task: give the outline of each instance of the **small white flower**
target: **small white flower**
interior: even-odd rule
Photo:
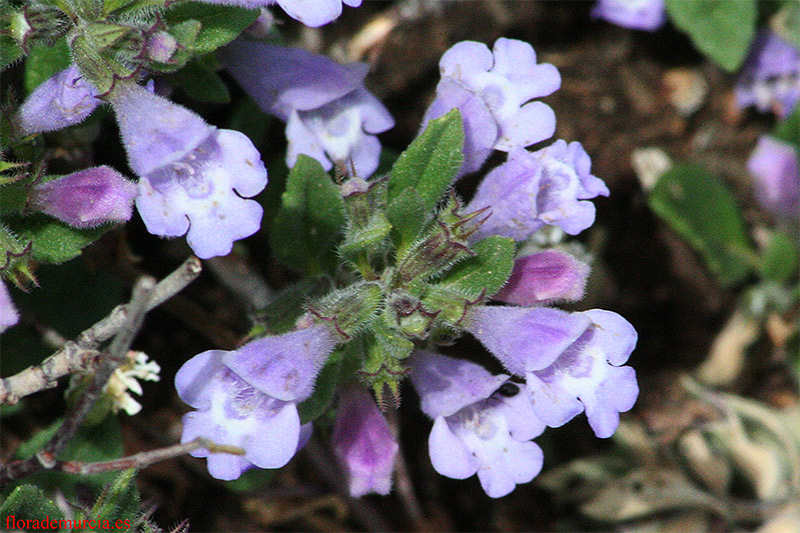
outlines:
[[[123,410],[130,415],[135,415],[142,409],[141,404],[132,397],[128,391],[132,391],[141,397],[143,390],[138,380],[153,381],[160,381],[160,366],[154,361],[148,361],[148,357],[144,352],[136,351],[129,351],[127,355],[127,361],[113,373],[106,387],[106,391],[113,399],[112,409],[116,414],[119,410]]]

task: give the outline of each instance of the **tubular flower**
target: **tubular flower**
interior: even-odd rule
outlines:
[[[351,7],[357,7],[361,5],[362,0],[316,0],[312,1],[304,0],[199,0],[206,3],[239,6],[251,9],[278,4],[288,15],[309,27],[317,27],[322,26],[338,18],[342,12],[342,3]]]
[[[574,235],[593,225],[595,217],[595,207],[589,200],[599,195],[608,196],[608,190],[603,181],[590,173],[591,160],[578,142],[567,143],[561,139],[550,146],[533,153],[519,148],[510,153],[507,161],[488,174],[480,184],[466,211],[490,208],[493,214],[476,232],[473,239],[477,240],[490,235],[506,236],[521,242],[546,225],[556,225],[569,234]]]
[[[340,395],[335,427],[331,439],[335,454],[347,475],[351,497],[360,497],[369,493],[388,494],[391,490],[395,458],[399,448],[383,415],[368,392],[362,386],[350,385],[343,390]]]
[[[551,249],[517,259],[508,282],[492,299],[521,306],[539,305],[561,300],[576,301],[582,297],[589,272],[589,266],[579,261],[567,253]]]
[[[507,375],[492,375],[482,367],[473,363],[427,352],[417,352],[412,361],[411,380],[421,399],[422,410],[435,421],[429,439],[429,452],[434,469],[444,476],[456,479],[466,479],[476,473],[486,494],[495,499],[511,493],[517,484],[530,482],[542,470],[543,452],[531,439],[541,434],[545,426],[534,413],[530,395],[525,389],[509,382]]]
[[[25,100],[19,110],[18,118],[22,134],[29,135],[36,133],[53,131],[77,124],[86,119],[101,102],[95,89],[82,75],[74,64],[39,85]]]
[[[2,279],[0,279],[0,333],[17,324],[19,320],[19,315],[8,290]]]
[[[170,237],[187,235],[187,241],[197,255],[203,259],[230,253],[233,242],[258,232],[263,210],[256,201],[245,199],[257,195],[267,184],[267,174],[258,152],[247,137],[233,130],[218,129],[207,124],[196,114],[135,84],[119,84],[109,98],[115,111],[131,168],[140,176],[136,205],[148,230],[153,234]]]
[[[800,50],[770,31],[761,31],[753,41],[749,55],[741,72],[734,91],[738,106],[742,108],[753,106],[761,112],[773,112],[782,118],[791,114],[800,98]]]
[[[653,31],[662,27],[666,21],[666,14],[664,0],[598,0],[591,11],[592,17],[599,18],[623,27],[639,30]]]
[[[323,57],[298,49],[282,47],[262,42],[239,39],[218,51],[218,55],[226,68],[262,110],[287,122],[286,133],[288,141],[286,165],[293,166],[299,154],[305,154],[318,160],[327,171],[335,164],[346,165],[352,160],[357,175],[368,178],[377,168],[381,147],[376,135],[393,127],[394,121],[380,101],[364,88],[363,80],[367,73],[367,66],[359,63],[343,66]]]
[[[182,442],[188,442],[199,436],[207,437],[216,443],[242,447],[246,452],[243,457],[226,454],[209,454],[208,450],[201,449],[191,453],[197,457],[208,457],[209,472],[215,478],[229,480],[238,478],[244,470],[253,465],[263,468],[277,468],[285,465],[308,438],[311,428],[302,429],[296,404],[311,394],[316,374],[336,342],[323,326],[313,326],[307,329],[295,331],[276,337],[266,337],[251,342],[236,351],[211,350],[198,355],[186,362],[176,375],[176,387],[180,398],[197,410],[184,416]]]
[[[796,230],[800,224],[800,158],[796,149],[791,145],[778,140],[772,137],[764,135],[759,138],[758,144],[748,160],[748,169],[754,179],[756,197],[761,205],[768,210],[784,225]]]
[[[548,105],[530,100],[549,95],[560,87],[561,79],[556,67],[549,64],[537,64],[536,55],[530,44],[517,40],[501,38],[496,41],[492,51],[484,44],[465,40],[450,48],[440,59],[441,80],[437,88],[436,98],[427,111],[422,124],[423,131],[429,121],[438,118],[456,107],[461,112],[465,133],[464,160],[461,170],[462,174],[478,170],[493,149],[509,152],[518,147],[525,147],[551,137],[555,130],[555,114]]]
[[[87,169],[50,181],[35,185],[31,192],[31,201],[34,208],[77,228],[90,228],[107,222],[128,221],[132,214],[132,206],[137,190],[136,184],[130,181],[109,166],[101,166]]]

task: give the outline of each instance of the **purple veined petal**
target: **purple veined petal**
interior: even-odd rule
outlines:
[[[499,498],[507,495],[515,489],[517,484],[527,483],[534,479],[540,472],[543,464],[543,453],[540,447],[534,442],[518,442],[512,439],[504,444],[503,450],[492,450],[496,453],[489,459],[493,464],[488,467],[478,469],[477,474],[482,487],[488,496],[494,498]]]
[[[323,167],[327,171],[333,168],[333,164],[327,156],[320,141],[316,136],[314,132],[309,129],[300,117],[297,111],[293,111],[287,121],[286,130],[286,135],[288,142],[286,161],[287,167],[292,168],[295,164],[299,155],[304,154],[318,161]]]
[[[2,279],[0,279],[0,333],[17,324],[19,320],[19,315],[7,287],[6,286]]]
[[[216,444],[237,445],[227,440],[228,436],[224,430],[213,422],[211,414],[207,411],[186,413],[182,420],[183,424],[182,443],[190,442],[198,437],[206,437]],[[190,455],[200,458],[207,458],[207,464],[209,472],[215,479],[228,480],[237,479],[240,475],[253,465],[245,457],[231,454],[216,453],[212,455],[205,447],[190,452]]]
[[[594,325],[593,343],[602,347],[609,363],[615,366],[619,366],[625,363],[636,346],[638,339],[638,333],[628,321],[618,314],[611,311],[599,309],[594,309],[581,313],[590,319]]]
[[[439,62],[441,77],[449,77],[457,81],[462,81],[470,78],[475,75],[489,71],[492,67],[494,59],[491,52],[485,44],[473,41],[463,41],[454,45],[444,53]]]
[[[311,395],[318,372],[337,342],[326,326],[318,324],[305,329],[296,330],[279,336],[262,338],[252,341],[235,351],[226,353],[222,362],[244,380],[263,393],[282,401],[300,401]]]
[[[551,308],[519,308],[484,306],[476,306],[472,310],[467,323],[466,329],[481,341],[486,348],[513,374],[524,376],[531,371],[540,370],[548,367],[590,327],[592,321],[580,313],[571,313]]]
[[[557,387],[553,387],[542,381],[536,373],[532,372],[526,375],[526,385],[533,398],[534,409],[537,417],[550,427],[560,427],[584,411],[584,405],[575,397]]]
[[[234,242],[252,235],[260,229],[260,224],[263,213],[263,209],[259,203],[253,200],[244,200],[231,193],[221,194],[218,208],[213,205],[210,209],[205,205],[194,213],[187,210],[190,221],[190,226],[186,235],[188,244],[199,258],[203,259],[227,255],[231,252]]]
[[[520,442],[528,441],[542,434],[546,427],[545,423],[536,415],[532,398],[528,389],[523,386],[508,382],[507,387],[511,387],[511,393],[516,389],[516,394],[510,396],[508,392],[504,394],[499,391],[493,394],[493,398],[497,401],[495,407],[500,414],[505,418],[508,425],[508,429],[513,439]]]
[[[348,94],[361,86],[366,75],[368,66],[360,64],[342,66],[323,56],[310,53],[302,49],[283,47],[257,41],[250,41],[240,38],[217,51],[217,55],[234,78],[265,112],[287,120],[293,110],[302,111],[316,109]]]
[[[180,195],[179,189],[180,187],[177,183],[171,182],[160,184],[159,190],[155,189],[147,177],[140,177],[138,184],[138,193],[135,201],[137,209],[146,226],[149,233],[167,237],[178,237],[186,234],[190,226],[189,220],[184,212],[173,209],[170,199],[175,195]]]
[[[500,136],[495,145],[495,149],[509,152],[520,146],[527,146],[551,138],[555,132],[555,114],[549,106],[540,102],[531,102],[521,106],[516,112],[500,123]]]
[[[197,409],[204,410],[211,409],[211,397],[208,388],[209,383],[223,368],[221,358],[227,352],[220,350],[209,350],[196,355],[183,364],[176,374],[175,379],[175,386],[179,396],[187,404]]]
[[[435,420],[429,439],[429,453],[433,467],[441,475],[455,479],[465,479],[470,477],[478,471],[478,465],[476,459],[463,443],[451,430],[444,417],[438,416]]]
[[[221,152],[219,166],[226,169],[230,173],[232,180],[231,185],[241,197],[250,198],[261,192],[267,185],[267,174],[264,164],[258,151],[247,136],[235,130],[219,129],[216,133],[216,140]]]
[[[666,12],[664,0],[598,0],[592,10],[591,15],[595,18],[600,18],[617,25],[631,29],[650,31],[655,31],[664,25],[666,21]]]
[[[101,102],[97,97],[99,92],[83,77],[76,65],[72,65],[39,85],[25,100],[20,108],[18,117],[22,134],[27,135],[42,132],[55,131],[81,122],[88,117]]]
[[[560,300],[575,301],[582,298],[587,278],[590,270],[588,266],[566,253],[555,249],[551,249],[516,259],[509,281],[492,299],[521,306],[535,306]]]
[[[132,205],[137,192],[137,184],[128,180],[118,172],[107,166],[90,168],[64,176],[58,179],[34,185],[31,191],[31,199],[32,207],[77,228],[90,228],[109,222],[123,222],[129,220],[132,214]]]
[[[425,129],[430,121],[443,116],[451,110],[455,108],[459,109],[463,123],[464,133],[464,161],[458,175],[467,174],[479,170],[489,156],[498,137],[498,130],[497,125],[489,110],[481,99],[463,85],[451,78],[445,77],[438,83],[436,97],[426,112],[421,125],[420,133]]]
[[[130,167],[140,176],[145,176],[179,162],[210,138],[215,130],[198,115],[133,83],[118,83],[109,98],[115,112],[121,135],[127,153]]]
[[[507,375],[493,375],[480,365],[464,360],[447,357],[436,353],[417,350],[412,360],[410,377],[421,398],[421,410],[432,419],[442,416],[450,416],[465,407],[488,397],[508,379]]]
[[[292,403],[284,403],[276,413],[264,413],[260,416],[254,417],[252,435],[247,442],[247,450],[246,459],[261,468],[279,468],[287,464],[299,448],[301,426],[296,404]]]
[[[335,455],[347,476],[351,497],[360,497],[369,493],[388,494],[391,490],[395,459],[399,448],[383,415],[366,389],[359,385],[348,385],[340,394],[336,422],[331,440]]]

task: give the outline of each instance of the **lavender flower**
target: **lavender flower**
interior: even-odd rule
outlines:
[[[766,135],[759,137],[758,144],[748,160],[748,168],[754,179],[756,196],[760,204],[772,213],[783,224],[792,228],[797,229],[800,224],[800,164],[797,150],[793,146]]]
[[[761,112],[775,112],[780,118],[790,115],[800,99],[800,50],[791,44],[783,40],[773,32],[766,30],[759,33],[753,41],[749,55],[741,72],[734,91],[738,106],[742,108],[754,106]]]
[[[18,118],[22,135],[30,135],[35,133],[53,131],[77,124],[85,120],[101,102],[95,89],[83,76],[74,64],[41,84],[26,98],[19,110]]]
[[[507,283],[492,299],[521,306],[540,305],[560,300],[575,301],[582,297],[590,267],[568,254],[555,249],[551,249],[516,259],[512,273]]]
[[[598,0],[594,6],[591,13],[593,18],[600,18],[620,26],[632,29],[649,31],[653,31],[662,27],[666,21],[666,16],[664,0]]]
[[[200,0],[206,3],[239,6],[252,9],[277,4],[291,17],[310,27],[318,27],[326,24],[338,18],[341,14],[343,4],[353,7],[361,6],[361,0],[316,0],[312,1],[304,0]]]
[[[247,137],[233,130],[220,130],[206,124],[201,117],[137,85],[119,83],[109,98],[114,108],[131,167],[140,177],[136,204],[148,230],[153,234],[171,237],[187,234],[187,241],[197,255],[203,259],[231,252],[233,242],[253,234],[260,228],[262,209],[256,201],[246,199],[259,193],[267,184],[267,174],[258,152]]]
[[[509,152],[518,147],[525,147],[551,137],[555,130],[555,115],[550,107],[540,102],[531,102],[532,99],[549,95],[560,87],[561,80],[557,69],[549,64],[537,64],[534,49],[523,41],[501,38],[496,41],[492,52],[484,44],[465,40],[450,48],[440,59],[441,80],[437,88],[437,95],[424,117],[422,129],[432,120],[438,118],[454,108],[460,109],[465,131],[464,163],[461,169],[462,174],[477,171],[493,149]]]
[[[574,235],[591,226],[595,218],[595,208],[592,202],[586,201],[599,195],[608,196],[608,190],[603,181],[590,173],[591,160],[578,142],[567,143],[560,139],[550,146],[534,153],[518,148],[510,153],[507,162],[496,168],[485,177],[466,209],[468,212],[490,207],[492,215],[478,230],[474,236],[475,240],[494,234],[510,237],[518,241],[525,240],[546,225],[557,225],[567,233]]]
[[[562,425],[585,410],[590,424],[598,437],[604,438],[612,435],[618,425],[619,413],[631,409],[639,392],[633,368],[620,366],[627,360],[637,341],[636,331],[625,319],[613,312],[601,310],[572,313],[546,308],[525,309],[479,306],[474,308],[467,327],[500,361],[512,373],[525,378],[527,386],[534,398],[534,408],[538,417],[551,427]]]
[[[85,228],[94,227],[107,222],[126,221],[130,219],[132,212],[132,206],[137,189],[136,184],[130,181],[109,166],[101,166],[87,169],[50,181],[35,185],[31,191],[31,201],[32,207],[77,228]]]
[[[349,385],[340,393],[336,423],[331,439],[335,454],[347,475],[351,497],[360,497],[369,493],[388,494],[391,490],[395,456],[399,447],[392,434],[384,417],[370,395],[361,385]]]
[[[191,453],[197,457],[208,457],[209,472],[215,478],[229,480],[238,478],[242,472],[253,465],[263,468],[277,468],[286,464],[308,437],[310,429],[302,430],[296,404],[311,395],[317,373],[335,344],[334,336],[323,326],[317,325],[275,337],[266,337],[251,342],[236,351],[211,350],[198,355],[186,362],[176,375],[176,387],[180,398],[197,410],[184,416],[182,442],[188,442],[199,436],[207,437],[216,443],[242,447],[246,452],[244,457],[225,454],[210,454],[204,448]]]
[[[316,159],[329,171],[334,163],[346,166],[351,160],[358,176],[369,177],[377,168],[381,145],[375,135],[391,128],[395,123],[386,109],[362,84],[368,70],[365,64],[339,65],[328,59],[302,50],[276,46],[266,43],[239,39],[218,51],[218,55],[228,71],[263,110],[287,122],[286,133],[289,144],[287,151],[287,165],[291,167],[301,153]]]
[[[19,315],[14,304],[9,292],[2,279],[0,279],[0,333],[19,322]]]
[[[545,426],[534,413],[530,395],[526,390],[508,381],[508,376],[491,374],[479,365],[433,353],[419,352],[412,359],[411,381],[420,396],[422,410],[435,421],[429,440],[429,451],[434,470],[447,477],[463,480],[477,473],[484,491],[491,497],[496,498],[508,495],[518,484],[530,482],[542,469],[543,451],[531,440],[543,432]]]

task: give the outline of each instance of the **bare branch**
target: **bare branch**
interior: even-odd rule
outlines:
[[[95,350],[101,343],[109,339],[119,331],[128,312],[129,303],[118,306],[106,317],[82,333],[77,340],[64,343],[63,347],[49,357],[40,365],[29,368],[11,377],[0,379],[0,404],[14,404],[22,398],[39,391],[56,386],[57,379],[79,371],[85,371],[92,367],[100,353]],[[201,270],[201,262],[195,257],[191,257],[178,268],[156,285],[146,306],[146,311],[151,310],[176,294],[197,278]]]

